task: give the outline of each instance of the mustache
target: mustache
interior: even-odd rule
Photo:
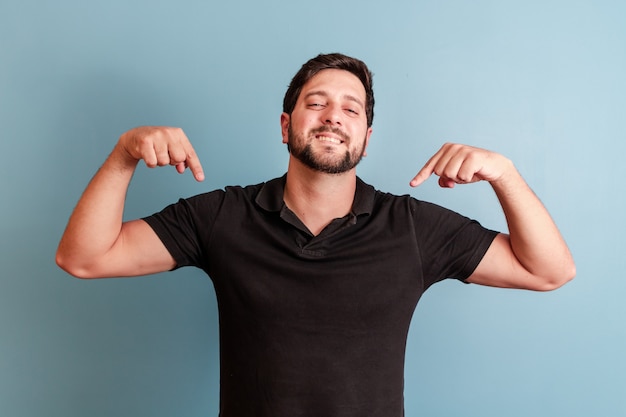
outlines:
[[[325,133],[332,133],[340,137],[345,141],[349,141],[350,139],[349,135],[344,132],[340,129],[336,127],[323,125],[317,128],[311,130],[309,134],[314,135]]]

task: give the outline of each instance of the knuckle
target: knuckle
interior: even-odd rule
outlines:
[[[171,160],[168,155],[160,154],[157,157],[157,162],[159,166],[162,166],[169,165]]]
[[[458,175],[458,179],[461,183],[462,182],[466,183],[471,181],[471,176],[470,176],[467,174],[463,173]]]
[[[445,170],[442,176],[443,176],[450,179],[454,179],[458,177],[458,172],[452,169],[448,169],[446,170]]]
[[[140,148],[143,148],[152,143],[152,138],[148,135],[139,135],[141,136],[135,138],[136,146]]]

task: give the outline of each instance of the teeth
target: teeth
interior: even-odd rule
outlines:
[[[339,144],[341,143],[341,141],[335,138],[333,138],[325,136],[317,136],[317,140],[318,139],[322,141],[334,143]]]

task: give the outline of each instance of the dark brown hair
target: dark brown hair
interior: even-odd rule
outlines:
[[[321,54],[305,63],[291,81],[283,100],[283,113],[291,114],[295,106],[303,86],[307,82],[320,71],[327,69],[338,69],[348,71],[357,77],[362,83],[365,89],[366,95],[366,101],[365,106],[368,128],[372,125],[374,113],[373,77],[365,63],[357,59],[338,53],[332,53],[330,54]]]

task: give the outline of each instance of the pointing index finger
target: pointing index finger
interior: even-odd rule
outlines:
[[[202,166],[198,157],[194,149],[189,140],[185,138],[183,145],[185,151],[186,157],[184,163],[179,164],[175,167],[179,173],[185,172],[184,171],[187,166],[190,170],[196,181],[200,182],[204,180],[205,177]]]
[[[420,185],[426,181],[432,174],[433,172],[432,168],[429,169],[426,165],[418,173],[410,182],[410,186],[412,187],[416,187]]]
[[[436,164],[436,158],[438,154],[436,154],[428,160],[428,161],[410,182],[410,187],[417,187],[423,183],[434,173],[434,169]]]
[[[205,177],[202,166],[199,159],[196,154],[192,150],[188,155],[186,162],[187,168],[188,166],[193,175],[195,179],[199,182],[204,181]]]

